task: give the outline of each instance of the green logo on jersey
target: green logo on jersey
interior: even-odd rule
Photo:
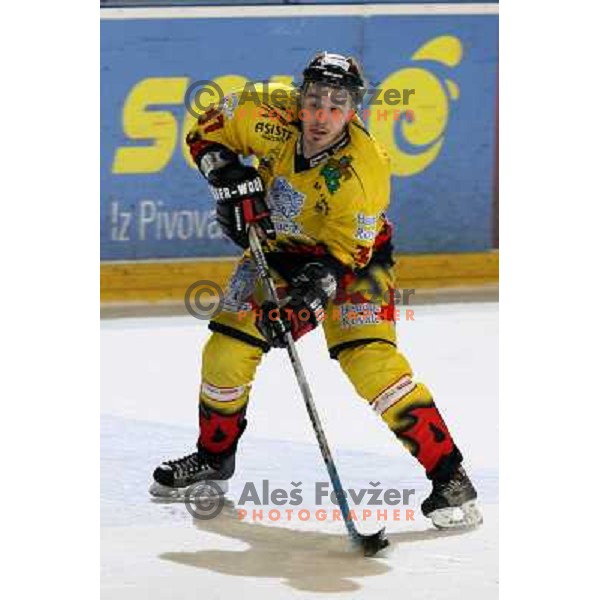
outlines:
[[[323,176],[328,189],[331,194],[335,193],[340,187],[340,181],[350,179],[351,177],[350,165],[353,159],[354,158],[351,156],[346,155],[338,160],[331,157],[322,168],[320,172]]]

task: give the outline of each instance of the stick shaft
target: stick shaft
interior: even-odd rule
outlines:
[[[292,335],[288,332],[286,336],[286,348],[304,400],[317,440],[323,458],[327,468],[340,509],[344,518],[344,522],[349,533],[353,540],[358,540],[360,535],[350,516],[350,508],[342,485],[313,399],[312,393],[301,362]],[[264,284],[270,300],[279,305],[279,301],[274,283],[269,271],[268,265],[259,239],[254,226],[250,225],[249,230],[249,236],[250,248],[256,264],[259,276]]]

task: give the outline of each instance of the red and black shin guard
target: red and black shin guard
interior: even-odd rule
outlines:
[[[431,401],[430,406],[422,406],[412,407],[402,415],[401,426],[393,428],[394,433],[405,445],[426,470],[427,477],[432,480],[446,481],[450,479],[462,461],[462,454],[455,444],[453,439],[435,404]]]
[[[199,422],[200,432],[197,444],[198,448],[202,448],[209,454],[222,456],[233,454],[236,450],[238,441],[247,426],[247,421],[245,418],[246,406],[237,412],[230,415],[221,414],[201,403],[199,404]]]
[[[378,395],[372,403],[372,407],[383,419],[392,431],[424,468],[429,479],[442,481],[450,479],[462,461],[462,456],[453,439],[426,386],[413,381],[409,375],[404,375],[398,381]]]

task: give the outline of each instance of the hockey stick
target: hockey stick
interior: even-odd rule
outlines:
[[[287,332],[285,336],[286,348],[300,388],[327,470],[351,540],[363,550],[365,556],[373,556],[379,551],[388,546],[390,541],[384,535],[385,527],[374,534],[366,535],[360,533],[351,518],[349,506],[319,417],[314,402],[312,394],[291,333]],[[279,301],[274,283],[269,271],[268,265],[257,233],[254,225],[250,225],[248,231],[250,247],[259,275],[266,289],[267,294],[270,300],[279,306]]]

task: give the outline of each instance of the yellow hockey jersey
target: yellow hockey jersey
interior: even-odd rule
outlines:
[[[277,240],[269,243],[268,251],[299,251],[323,248],[349,269],[355,270],[368,265],[374,248],[389,240],[392,231],[384,213],[388,206],[390,193],[390,174],[389,159],[356,115],[350,119],[345,136],[330,148],[309,159],[303,157],[301,139],[302,131],[297,104],[298,90],[285,84],[270,84],[266,95],[261,84],[255,84],[256,94],[247,94],[247,88],[236,90],[227,96],[221,110],[210,110],[201,116],[186,138],[194,158],[209,145],[216,142],[245,157],[257,157],[259,170],[267,190],[267,202],[277,234]]]

